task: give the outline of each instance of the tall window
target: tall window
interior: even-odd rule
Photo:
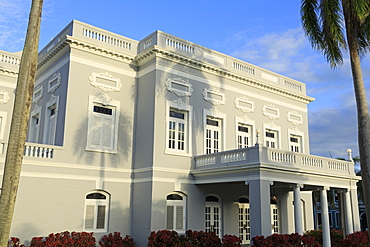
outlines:
[[[273,130],[266,129],[265,136],[265,143],[267,147],[274,148],[278,148],[278,132]]]
[[[114,153],[117,152],[117,147],[119,108],[119,103],[115,101],[108,104],[102,104],[101,102],[93,100],[93,97],[90,97],[89,112],[90,110],[89,121],[88,133],[87,142],[87,150],[96,151],[106,152],[110,152]]]
[[[185,231],[185,223],[186,205],[185,196],[178,193],[173,193],[168,195],[167,194],[166,202],[167,206],[166,211],[166,229],[169,230],[174,230],[180,233],[184,233]]]
[[[206,198],[205,211],[205,232],[213,232],[218,236],[222,236],[221,229],[221,207],[220,202],[218,198],[214,196],[207,196]]]
[[[187,133],[187,113],[185,112],[174,109],[170,109],[169,115],[168,130],[168,149],[180,151],[185,151],[186,149]]]
[[[30,132],[30,137],[29,141],[35,143],[37,143],[39,138],[39,134],[40,118],[40,114],[34,114],[36,115],[32,115],[31,120],[31,124],[29,132]]]
[[[220,151],[221,139],[222,138],[221,133],[221,123],[222,123],[221,119],[219,119],[207,117],[206,124],[206,154],[216,153]]]
[[[108,232],[108,226],[109,204],[109,194],[105,192],[101,191],[95,191],[86,195],[85,200],[85,212],[84,229],[87,230],[99,232]]]
[[[247,125],[240,123],[238,124],[237,135],[237,147],[238,149],[242,148],[246,148],[251,146],[251,127]]]
[[[295,135],[290,135],[290,151],[295,152],[302,152],[301,147],[301,136]]]
[[[47,106],[45,114],[45,120],[44,137],[43,142],[46,144],[53,145],[55,144],[55,140],[57,127],[58,104],[59,100],[59,96],[55,96],[57,97],[54,97],[48,102],[46,106]]]

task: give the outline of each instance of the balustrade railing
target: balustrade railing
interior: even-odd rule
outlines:
[[[197,156],[195,158],[195,170],[218,168],[225,168],[241,166],[246,167],[249,165],[263,164],[266,166],[280,167],[283,169],[298,169],[302,171],[302,169],[313,171],[313,170],[318,173],[345,174],[349,174],[354,175],[354,168],[352,162],[332,159],[328,158],[281,150],[264,147],[252,147],[252,148],[232,150],[223,152]]]
[[[50,159],[53,158],[54,152],[54,146],[48,145],[43,145],[31,143],[26,143],[24,152],[24,156],[29,157],[33,157]]]

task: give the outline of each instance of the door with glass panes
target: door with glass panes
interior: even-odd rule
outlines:
[[[250,244],[250,206],[248,202],[242,198],[239,201],[239,237],[242,241],[242,244]],[[271,234],[279,234],[280,230],[279,217],[279,211],[277,205],[278,204],[272,204],[270,205],[271,213]]]
[[[249,203],[248,199],[244,198],[240,198],[239,201],[239,237],[242,241],[242,244],[250,244],[250,212]]]
[[[217,119],[212,119],[208,118],[206,124],[206,154],[216,153],[220,151],[220,147],[221,129],[221,120]]]
[[[205,232],[214,232],[217,236],[222,237],[221,228],[221,208],[220,203],[218,198],[214,196],[207,196],[206,198],[205,213]]]

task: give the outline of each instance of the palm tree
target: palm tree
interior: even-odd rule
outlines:
[[[8,246],[8,242],[17,193],[20,178],[20,174],[22,165],[24,148],[28,126],[29,115],[31,103],[33,88],[35,80],[37,67],[39,33],[43,0],[32,0],[32,3],[24,49],[22,54],[21,61],[17,83],[14,107],[13,112],[9,139],[5,162],[0,201],[0,247],[4,247]]]
[[[370,225],[370,176],[369,172],[370,166],[370,123],[369,112],[360,61],[360,59],[370,47],[370,0],[302,0],[301,11],[301,17],[303,28],[310,41],[313,48],[322,51],[331,67],[335,68],[343,63],[343,50],[349,51],[354,88],[357,108],[358,124],[358,139],[360,155],[360,160],[363,185],[363,191],[368,225]]]

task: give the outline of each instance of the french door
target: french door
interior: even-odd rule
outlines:
[[[221,228],[221,210],[219,202],[208,202],[207,200],[205,208],[205,232],[215,232],[216,236],[222,237]]]

